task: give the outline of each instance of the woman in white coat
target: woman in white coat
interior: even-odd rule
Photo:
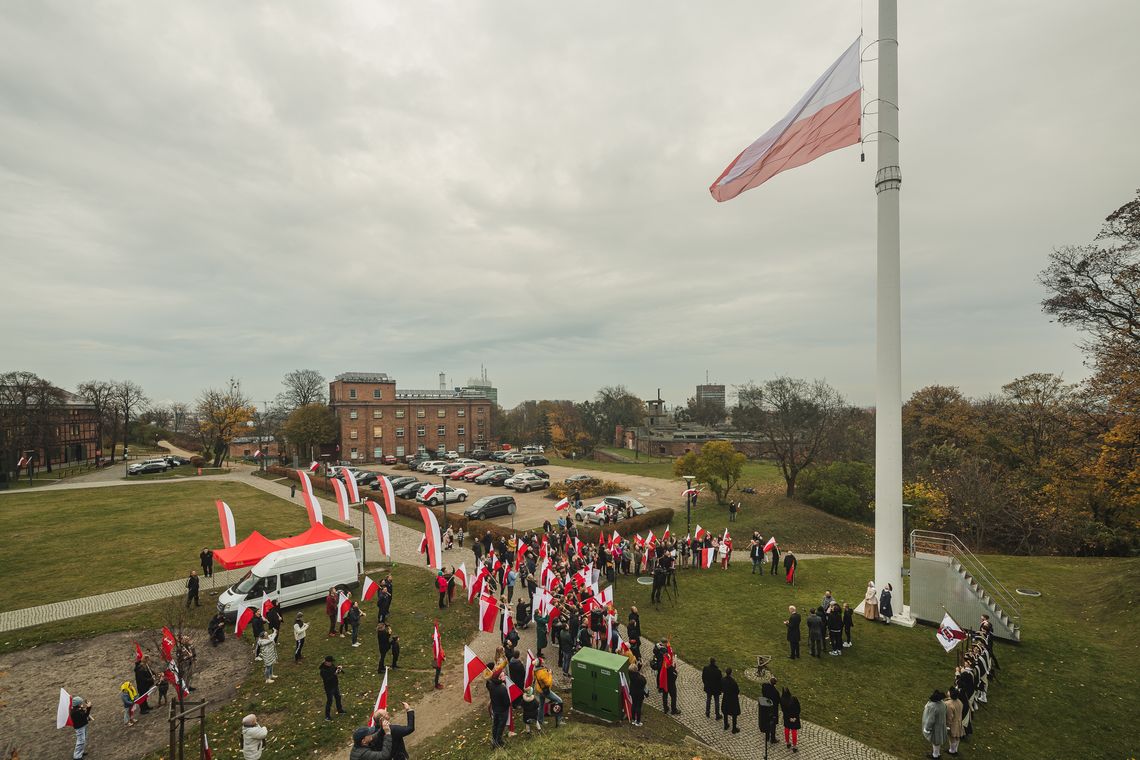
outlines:
[[[874,621],[878,619],[878,603],[877,592],[873,581],[868,581],[867,588],[865,594],[863,612],[865,618],[870,621]]]

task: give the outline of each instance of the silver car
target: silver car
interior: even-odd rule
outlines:
[[[575,521],[602,524],[607,506],[611,511],[615,522],[625,519],[629,516],[631,509],[633,515],[640,515],[649,512],[648,508],[636,499],[627,497],[607,496],[600,502],[579,508],[575,513]]]

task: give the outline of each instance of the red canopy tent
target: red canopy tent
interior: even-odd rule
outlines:
[[[269,539],[255,530],[247,538],[227,549],[214,550],[214,559],[225,569],[235,569],[254,565],[270,553],[283,549],[309,545],[334,540],[346,540],[352,538],[349,534],[326,527],[322,524],[316,524],[304,532],[295,536],[278,539]]]

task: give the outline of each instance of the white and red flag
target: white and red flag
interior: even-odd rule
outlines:
[[[782,171],[803,165],[827,153],[860,142],[861,93],[860,72],[860,37],[824,73],[784,118],[779,121],[735,158],[708,189],[717,202],[729,200],[745,191],[756,187]]]
[[[365,601],[369,601],[377,595],[379,588],[378,584],[373,581],[369,576],[365,575],[362,586],[362,599]]]
[[[389,669],[386,665],[385,670],[384,678],[377,696],[369,723],[370,728],[375,726],[375,714],[378,710],[387,708],[388,700],[388,673]]]
[[[723,536],[721,540],[722,544],[726,544],[730,549],[732,546],[732,539],[727,528],[726,528],[724,532]]]
[[[255,610],[255,607],[246,606],[239,610],[235,620],[235,624],[234,635],[240,637],[253,618]]]
[[[526,658],[525,673],[523,688],[529,688],[533,683],[535,670],[537,663],[537,659],[531,650],[528,649]]]
[[[442,570],[442,547],[440,530],[438,522],[433,512],[428,507],[420,506],[420,513],[425,525],[425,537],[430,565],[437,570]]]
[[[501,634],[504,638],[512,631],[514,630],[514,624],[509,605],[503,605],[502,611],[500,624]]]
[[[763,548],[763,552],[769,552],[773,549],[777,547],[777,543],[775,537],[773,536],[766,542]]]
[[[393,488],[389,478],[381,475],[380,480],[381,490],[387,514],[392,515],[396,515],[395,502],[395,497]]]
[[[259,459],[264,457],[264,454],[261,449],[259,449],[254,452],[253,457]]]
[[[453,576],[457,584],[461,584],[466,589],[468,586],[467,572],[465,567],[465,563],[461,563],[459,567],[454,571]]]
[[[442,644],[441,636],[439,630],[438,620],[436,620],[433,629],[432,641],[433,659],[434,667],[441,668],[445,657],[445,653]]]
[[[313,487],[310,479],[307,473],[302,470],[297,470],[301,486],[303,499],[305,503],[311,525],[323,524],[323,513],[319,501],[313,491]]]
[[[697,495],[701,492],[699,488],[689,488],[680,493],[684,497],[688,497],[692,496]]]
[[[331,478],[328,482],[332,488],[338,505],[338,514],[337,518],[342,522],[348,523],[351,522],[351,514],[349,508],[349,498],[345,484],[340,478]],[[350,479],[351,475],[346,475],[346,479]]]
[[[953,650],[959,642],[965,640],[966,636],[964,631],[953,619],[947,611],[944,617],[936,632],[936,637],[947,652]]]
[[[667,543],[670,538],[670,528],[668,525],[661,537],[662,543]]]
[[[707,534],[707,531],[697,524],[694,534],[694,540],[698,541],[702,541]]]
[[[529,548],[525,541],[519,540],[517,546],[514,568],[517,572],[520,569],[523,563],[525,555]]]
[[[366,503],[373,520],[376,530],[380,552],[385,555],[391,557],[391,546],[390,529],[387,517],[379,507],[373,500],[368,500]]]
[[[163,676],[169,683],[175,687],[176,692],[180,697],[184,698],[191,693],[184,680],[178,672],[176,665],[172,661],[164,672]]]
[[[554,504],[555,511],[561,511],[569,508],[570,504],[568,498],[564,497]]]
[[[716,553],[716,548],[709,548],[704,548],[700,550],[700,566],[704,569],[710,569]]]
[[[350,503],[357,503],[361,501],[358,483],[355,478],[351,473],[346,472],[344,478],[344,482]]]
[[[338,624],[343,623],[348,613],[352,606],[352,601],[349,595],[342,592],[338,595],[337,612],[337,617],[336,619]]]
[[[139,694],[132,702],[132,706],[139,706],[148,702],[149,698],[157,691],[157,686],[152,686],[147,692]]]
[[[204,733],[202,739],[203,745],[202,743],[203,760],[212,760],[213,756],[212,751],[209,745],[208,738]]]
[[[481,594],[479,601],[479,615],[480,631],[488,633],[493,633],[495,629],[495,624],[499,610],[498,601],[494,596],[487,594]]]
[[[57,729],[61,729],[67,726],[73,725],[70,714],[72,697],[62,686],[60,689],[59,701],[57,707]]]
[[[490,671],[487,666],[466,644],[464,647],[464,679],[463,683],[464,687],[463,698],[468,703],[472,703],[471,689],[471,685],[474,680],[483,674]]]
[[[320,464],[316,461],[312,461],[308,469],[309,473],[316,473],[320,468]]]
[[[216,500],[217,507],[224,548],[232,548],[237,542],[235,521],[231,509],[224,501]]]
[[[632,697],[625,672],[619,672],[619,681],[623,707],[623,712],[625,713],[627,720],[632,721]]]
[[[485,580],[489,574],[486,566],[480,566],[479,570],[475,579],[468,588],[468,604],[470,604],[474,598],[474,596],[482,591]]]

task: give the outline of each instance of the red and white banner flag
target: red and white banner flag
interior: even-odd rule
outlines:
[[[626,716],[627,720],[632,721],[632,697],[625,672],[619,672],[619,681],[623,707],[623,711]]]
[[[184,698],[190,694],[189,688],[187,686],[184,679],[180,675],[175,664],[171,662],[168,667],[164,672],[163,676],[169,683],[175,687],[176,692],[180,697]]]
[[[947,612],[936,632],[936,637],[947,652],[953,650],[959,642],[965,640],[966,636],[964,631],[953,619]]]
[[[503,605],[500,624],[501,635],[505,637],[512,631],[514,630],[514,624],[510,609],[508,605]]]
[[[309,473],[316,473],[320,468],[320,464],[316,461],[312,461],[308,469]]]
[[[727,544],[731,549],[732,545],[732,539],[727,528],[726,528],[724,532],[723,536],[721,540],[722,544]]]
[[[352,606],[351,598],[346,594],[342,592],[338,595],[337,613],[337,617],[336,619],[338,624],[343,623],[348,613]]]
[[[570,504],[568,498],[564,497],[555,503],[554,507],[555,511],[561,511],[569,508]]]
[[[610,585],[600,592],[595,593],[594,598],[599,605],[603,608],[613,604],[613,586]]]
[[[369,722],[370,727],[375,727],[375,714],[378,710],[387,708],[388,702],[388,674],[389,668],[386,666],[383,680],[376,700],[374,706]]]
[[[700,566],[705,569],[711,568],[717,550],[713,548],[705,548],[700,550]]]
[[[516,556],[514,565],[514,569],[517,571],[521,568],[525,557],[525,555],[529,548],[527,544],[520,539],[517,543]]]
[[[366,575],[365,574],[362,586],[362,599],[365,601],[369,601],[375,597],[378,592],[379,588],[378,584],[374,582],[371,578]]]
[[[763,552],[770,552],[772,549],[777,547],[777,543],[775,537],[773,536],[766,542],[763,548]]]
[[[456,583],[461,585],[466,589],[468,586],[467,572],[465,567],[465,563],[461,563],[459,567],[454,572],[453,577]]]
[[[261,449],[259,449],[254,452],[253,457],[259,459],[264,457],[264,455]]]
[[[392,515],[396,514],[394,489],[389,478],[385,476],[381,476],[379,480],[384,503],[387,514]]]
[[[303,499],[307,509],[310,522],[310,525],[323,524],[323,512],[321,508],[320,503],[313,491],[313,487],[310,479],[307,473],[302,470],[296,470],[299,476]]]
[[[434,623],[432,639],[433,663],[435,668],[441,668],[445,657],[445,655],[439,630],[438,620]]]
[[[687,498],[687,497],[699,495],[701,493],[701,489],[695,488],[688,488],[681,493],[682,496]]]
[[[661,538],[661,543],[667,543],[670,538],[670,528],[671,527],[667,526]]]
[[[420,513],[425,525],[425,536],[430,565],[437,570],[442,570],[442,545],[439,524],[434,514],[428,507],[420,506]]]
[[[202,737],[202,743],[203,760],[212,760],[212,751],[209,745],[208,738],[204,733]]]
[[[646,539],[646,545],[652,547],[656,545],[657,540],[654,535],[652,530],[650,530]]]
[[[378,505],[372,499],[366,502],[369,511],[373,519],[377,534],[380,552],[385,555],[391,557],[391,547],[390,528],[386,515],[380,510]]]
[[[344,480],[344,484],[351,504],[359,503],[361,500],[358,483],[355,478],[351,473],[345,472]]]
[[[342,522],[351,523],[351,514],[349,508],[349,498],[345,484],[338,478],[331,478],[328,481],[334,493],[338,507],[338,514],[337,518]],[[346,478],[351,478],[351,476],[346,475]]]
[[[489,670],[487,666],[466,644],[464,647],[464,678],[463,685],[464,687],[463,698],[467,703],[472,703],[471,685],[474,681]]]
[[[706,535],[707,535],[707,531],[697,524],[694,534],[694,540],[699,541],[703,541]]]
[[[526,658],[525,673],[523,687],[528,688],[533,685],[535,669],[537,664],[537,659],[531,650],[528,649]]]
[[[479,601],[479,615],[480,631],[492,634],[495,630],[496,619],[499,611],[498,600],[493,596],[486,594],[481,594]]]
[[[232,548],[237,542],[235,521],[231,509],[224,501],[216,500],[217,507],[224,548]]]
[[[61,729],[67,726],[73,725],[70,715],[72,697],[66,690],[61,687],[60,690],[59,701],[57,707],[57,729]]]
[[[161,651],[164,658],[168,662],[174,659],[174,649],[177,643],[176,638],[173,633],[169,628],[164,626],[162,632],[161,645]]]
[[[243,635],[244,630],[253,619],[255,608],[247,606],[239,610],[235,622],[234,635],[239,637]]]
[[[827,153],[860,142],[861,93],[860,74],[860,37],[832,64],[784,118],[779,121],[735,158],[709,188],[714,199],[721,202],[731,199],[743,192],[756,187],[782,171],[803,165]]]
[[[483,588],[485,581],[489,574],[485,566],[481,566],[475,580],[468,588],[468,605],[472,602],[476,594],[480,594]]]

